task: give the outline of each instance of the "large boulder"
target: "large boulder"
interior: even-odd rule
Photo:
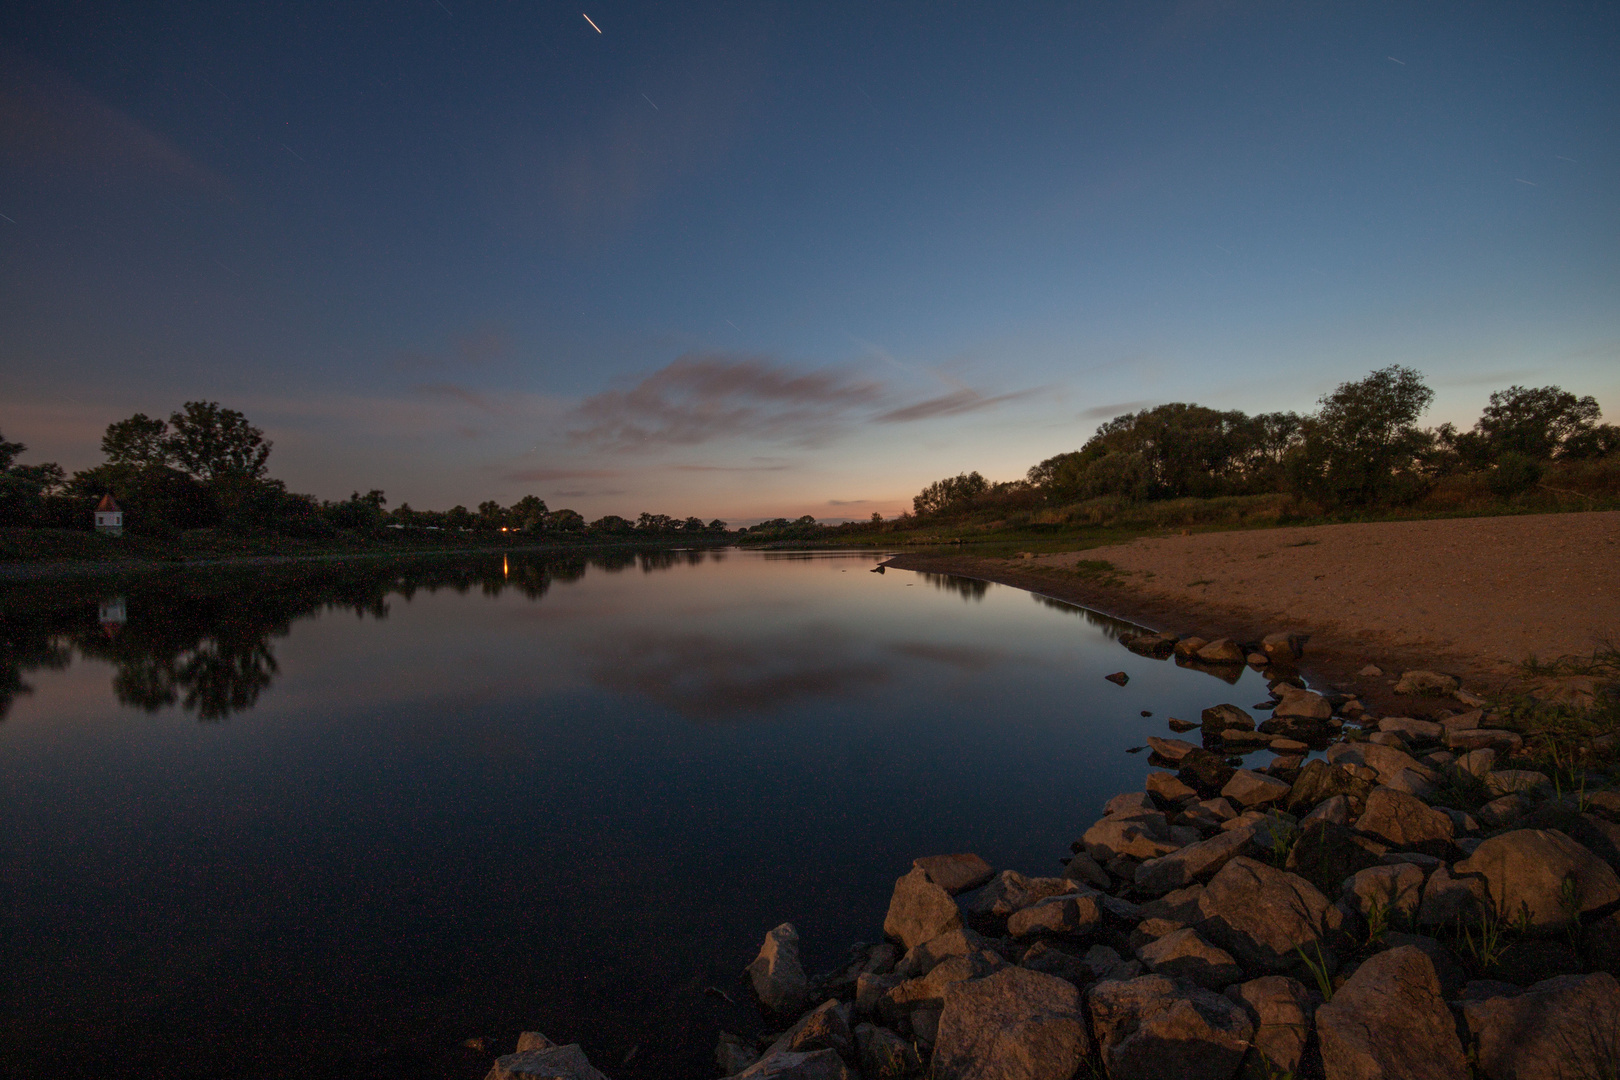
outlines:
[[[485,1080],[606,1080],[605,1076],[592,1066],[577,1043],[561,1046],[554,1045],[538,1049],[524,1050],[497,1058]]]
[[[1235,770],[1226,763],[1224,756],[1199,748],[1185,755],[1180,761],[1180,768],[1177,775],[1182,782],[1195,789],[1198,794],[1205,798],[1217,797],[1222,787],[1229,781]]]
[[[1015,937],[1025,937],[1033,934],[1074,935],[1088,934],[1102,926],[1103,912],[1096,893],[1070,893],[1051,896],[1014,912],[1008,919],[1008,932]]]
[[[1538,982],[1522,993],[1462,1002],[1461,1013],[1475,1047],[1479,1073],[1486,1080],[1553,1080],[1620,1076],[1620,984],[1608,973],[1566,975]]]
[[[1417,947],[1405,946],[1377,954],[1365,961],[1315,1014],[1325,1080],[1468,1080],[1468,1070],[1453,1018],[1443,999],[1440,983],[1430,958]]]
[[[846,1059],[853,1059],[855,1052],[854,1038],[851,1027],[853,1003],[840,1003],[836,999],[826,1001],[799,1020],[793,1028],[768,1049],[765,1056],[783,1049],[806,1053],[822,1049],[833,1049]]]
[[[1306,762],[1291,788],[1285,807],[1290,813],[1303,813],[1332,797],[1341,795],[1363,799],[1370,794],[1373,784],[1371,780],[1360,778],[1346,765],[1336,765],[1320,759]]]
[[[1218,990],[1242,979],[1243,972],[1229,954],[1207,942],[1190,927],[1183,927],[1145,944],[1136,950],[1136,954],[1150,972],[1175,978],[1185,978],[1207,989]]]
[[[1372,742],[1345,742],[1330,747],[1325,756],[1330,761],[1337,764],[1368,766],[1375,771],[1379,782],[1386,785],[1393,784],[1404,772],[1410,772],[1431,784],[1439,778],[1439,774],[1401,749]]]
[[[1325,722],[1331,719],[1333,711],[1331,703],[1321,694],[1307,690],[1301,690],[1284,684],[1279,688],[1283,696],[1271,713],[1274,718]]]
[[[1308,1038],[1316,1005],[1315,997],[1297,980],[1282,976],[1266,976],[1226,988],[1225,996],[1246,1010],[1255,1029],[1252,1041],[1255,1054],[1262,1059],[1264,1070],[1260,1075],[1292,1075],[1298,1073]]]
[[[1419,925],[1441,927],[1454,926],[1459,920],[1472,921],[1484,910],[1487,900],[1486,884],[1483,875],[1476,873],[1455,873],[1453,869],[1443,864],[1430,874],[1425,884],[1418,916]]]
[[[1195,655],[1198,660],[1212,664],[1245,663],[1248,654],[1238,643],[1226,638],[1221,638],[1210,642],[1197,650]]]
[[[984,978],[954,983],[947,987],[932,1062],[932,1076],[938,1080],[1069,1080],[1091,1049],[1078,989],[1062,978],[1022,968],[1010,967]]]
[[[797,1015],[806,1005],[808,981],[800,961],[798,932],[790,923],[783,923],[768,933],[756,958],[745,970],[761,1003],[770,1011],[782,1015]]]
[[[1100,1051],[1110,1080],[1230,1080],[1246,1052],[1255,1029],[1245,1009],[1211,991],[1190,982],[1159,975],[1150,975],[1128,980],[1099,982],[1089,992],[1087,998]]]
[[[1284,799],[1289,793],[1290,785],[1282,780],[1247,769],[1238,769],[1222,789],[1221,796],[1247,809],[1272,804]]]
[[[1275,632],[1265,636],[1261,642],[1261,649],[1271,660],[1286,664],[1291,663],[1302,655],[1304,645],[1309,636],[1298,633]]]
[[[1185,887],[1200,877],[1215,873],[1231,859],[1250,849],[1254,841],[1255,831],[1253,827],[1243,826],[1218,833],[1209,839],[1185,846],[1167,855],[1142,863],[1135,871],[1135,885],[1139,892],[1151,895],[1158,895]]]
[[[936,965],[949,957],[966,955],[991,946],[989,941],[971,929],[959,927],[909,949],[895,965],[893,973],[903,978],[912,978],[926,974]]]
[[[919,858],[914,860],[913,866],[926,872],[932,881],[952,895],[975,888],[989,881],[995,872],[982,858],[972,853],[958,853]]]
[[[1226,863],[1207,885],[1199,901],[1205,918],[1198,928],[1208,938],[1236,958],[1247,970],[1273,974],[1287,974],[1303,969],[1300,950],[1315,958],[1319,953],[1331,966],[1334,946],[1339,943],[1344,915],[1306,879],[1241,855]]]
[[[941,1008],[947,987],[954,983],[983,977],[1005,967],[1007,963],[999,954],[989,950],[977,950],[966,955],[949,957],[933,967],[926,975],[907,980],[887,991],[879,1003],[879,1012],[889,1020],[909,1013],[921,1008]]]
[[[1620,900],[1620,880],[1613,869],[1560,831],[1523,829],[1501,834],[1483,841],[1468,859],[1456,863],[1457,874],[1481,874],[1491,905],[1499,916],[1512,921],[1527,917],[1530,928],[1542,931],[1562,929],[1578,916]]]
[[[1201,715],[1203,736],[1207,737],[1212,734],[1217,734],[1228,729],[1251,731],[1255,730],[1255,723],[1251,715],[1240,707],[1230,704],[1221,704],[1203,710]]]
[[[1196,745],[1183,739],[1167,738],[1156,736],[1147,736],[1146,741],[1156,755],[1169,762],[1179,762],[1189,754],[1199,749]]]
[[[1169,824],[1164,813],[1152,812],[1104,817],[1088,828],[1081,840],[1086,854],[1096,861],[1105,864],[1121,855],[1140,860],[1155,858],[1175,850],[1181,845],[1172,838]]]
[[[1286,869],[1305,878],[1325,893],[1335,893],[1346,878],[1362,869],[1380,864],[1382,849],[1371,841],[1353,832],[1350,828],[1322,818],[1305,821],[1286,861]]]
[[[1364,917],[1380,909],[1391,921],[1410,922],[1415,920],[1422,900],[1425,875],[1421,868],[1408,862],[1372,867],[1359,871],[1344,882],[1343,897]]]
[[[908,949],[962,926],[961,910],[946,890],[934,881],[924,869],[916,867],[897,880],[884,923],[884,934],[899,941]]]
[[[1448,749],[1459,751],[1490,748],[1505,756],[1517,753],[1523,746],[1523,737],[1517,732],[1495,729],[1473,728],[1475,729],[1448,730],[1444,743]]]
[[[978,919],[996,919],[1008,917],[1015,912],[1050,896],[1081,891],[1081,886],[1069,879],[1049,877],[1031,878],[1015,871],[1007,870],[1000,873],[986,885],[962,896],[959,901],[961,911],[971,917]]]
[[[1398,848],[1427,850],[1436,855],[1449,851],[1455,828],[1451,818],[1411,795],[1383,785],[1374,789],[1366,799],[1365,809],[1355,825],[1358,831]]]

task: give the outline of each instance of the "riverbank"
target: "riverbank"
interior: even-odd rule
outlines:
[[[888,562],[896,568],[971,577],[1020,587],[1173,633],[1255,640],[1278,627],[1311,635],[1305,673],[1326,682],[1377,697],[1383,685],[1357,673],[1369,662],[1386,668],[1435,667],[1478,681],[1492,691],[1506,690],[1520,674],[1525,660],[1587,655],[1620,636],[1620,511],[1352,524],[1151,537],[1075,552],[989,557],[963,554],[903,553]]]

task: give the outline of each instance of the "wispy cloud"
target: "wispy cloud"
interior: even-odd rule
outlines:
[[[1077,416],[1080,420],[1103,419],[1111,419],[1116,416],[1137,411],[1148,406],[1152,402],[1145,400],[1114,403],[1091,407],[1080,412]]]
[[[803,370],[763,356],[740,357],[717,353],[687,353],[626,389],[609,390],[586,398],[574,411],[575,426],[569,432],[570,440],[613,451],[671,445],[694,445],[724,438],[749,437],[806,446],[822,445],[857,423],[907,423],[980,411],[1038,393],[1032,389],[994,395],[971,387],[959,387],[946,394],[907,403],[894,401],[900,394],[881,381],[836,368]]]
[[[970,388],[964,388],[953,392],[885,412],[874,419],[880,423],[908,422],[940,417],[957,415],[985,410],[1006,402],[1026,398],[1038,392],[1032,389],[997,395],[988,396]]]

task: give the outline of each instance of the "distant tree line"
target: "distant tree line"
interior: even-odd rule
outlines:
[[[1529,389],[1518,385],[1493,393],[1474,429],[1462,432],[1449,423],[1428,430],[1418,426],[1434,395],[1415,369],[1391,365],[1322,396],[1314,413],[1277,412],[1254,415],[1183,403],[1166,404],[1109,419],[1080,449],[1053,456],[1030,468],[1023,480],[993,484],[976,471],[936,481],[917,493],[910,518],[927,519],[959,515],[993,505],[1062,505],[1108,496],[1134,501],[1279,492],[1293,493],[1329,509],[1403,505],[1422,497],[1442,478],[1468,472],[1483,473],[1493,494],[1508,498],[1538,484],[1550,463],[1606,457],[1620,451],[1620,428],[1598,422],[1601,412],[1593,396],[1578,397],[1556,386]]]
[[[96,502],[110,493],[124,512],[125,528],[138,534],[169,535],[202,527],[247,535],[278,535],[317,539],[349,534],[385,534],[385,530],[418,532],[509,533],[658,538],[725,534],[724,521],[643,513],[635,521],[610,514],[591,523],[573,509],[550,510],[542,499],[530,494],[505,507],[490,499],[471,511],[461,504],[444,511],[417,510],[404,503],[389,511],[384,491],[375,489],[335,502],[288,491],[284,483],[267,475],[272,443],[241,413],[212,402],[188,402],[165,421],[138,413],[108,426],[102,440],[103,464],[68,476],[57,463],[19,464],[27,446],[0,438],[0,525],[90,529]]]

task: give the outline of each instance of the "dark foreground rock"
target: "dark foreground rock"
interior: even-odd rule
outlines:
[[[1088,995],[1088,1005],[1109,1080],[1230,1080],[1247,1051],[1254,1027],[1242,1006],[1188,981],[1150,974],[1133,980],[1099,982]]]
[[[1364,962],[1327,1003],[1315,1012],[1325,1080],[1467,1080],[1468,1072],[1453,1018],[1442,997],[1440,984],[1431,960],[1419,949],[1408,946],[1381,953]]]
[[[1620,1076],[1620,984],[1607,972],[1582,976],[1569,975],[1538,982],[1523,993],[1462,1002],[1461,1010],[1470,1038],[1474,1041],[1479,1072],[1487,1080],[1560,1080],[1564,1078]]]
[[[932,1074],[937,1080],[1069,1080],[1089,1052],[1089,1042],[1078,990],[1062,978],[1020,968],[1008,968],[982,979],[955,983],[947,988],[933,1057]]]
[[[605,1076],[592,1066],[577,1043],[516,1052],[497,1059],[486,1080],[606,1080]]]
[[[783,923],[768,933],[757,957],[747,968],[751,984],[760,1001],[769,1011],[782,1015],[794,1015],[804,1007],[808,990],[808,981],[800,963],[797,931],[791,924]]]

